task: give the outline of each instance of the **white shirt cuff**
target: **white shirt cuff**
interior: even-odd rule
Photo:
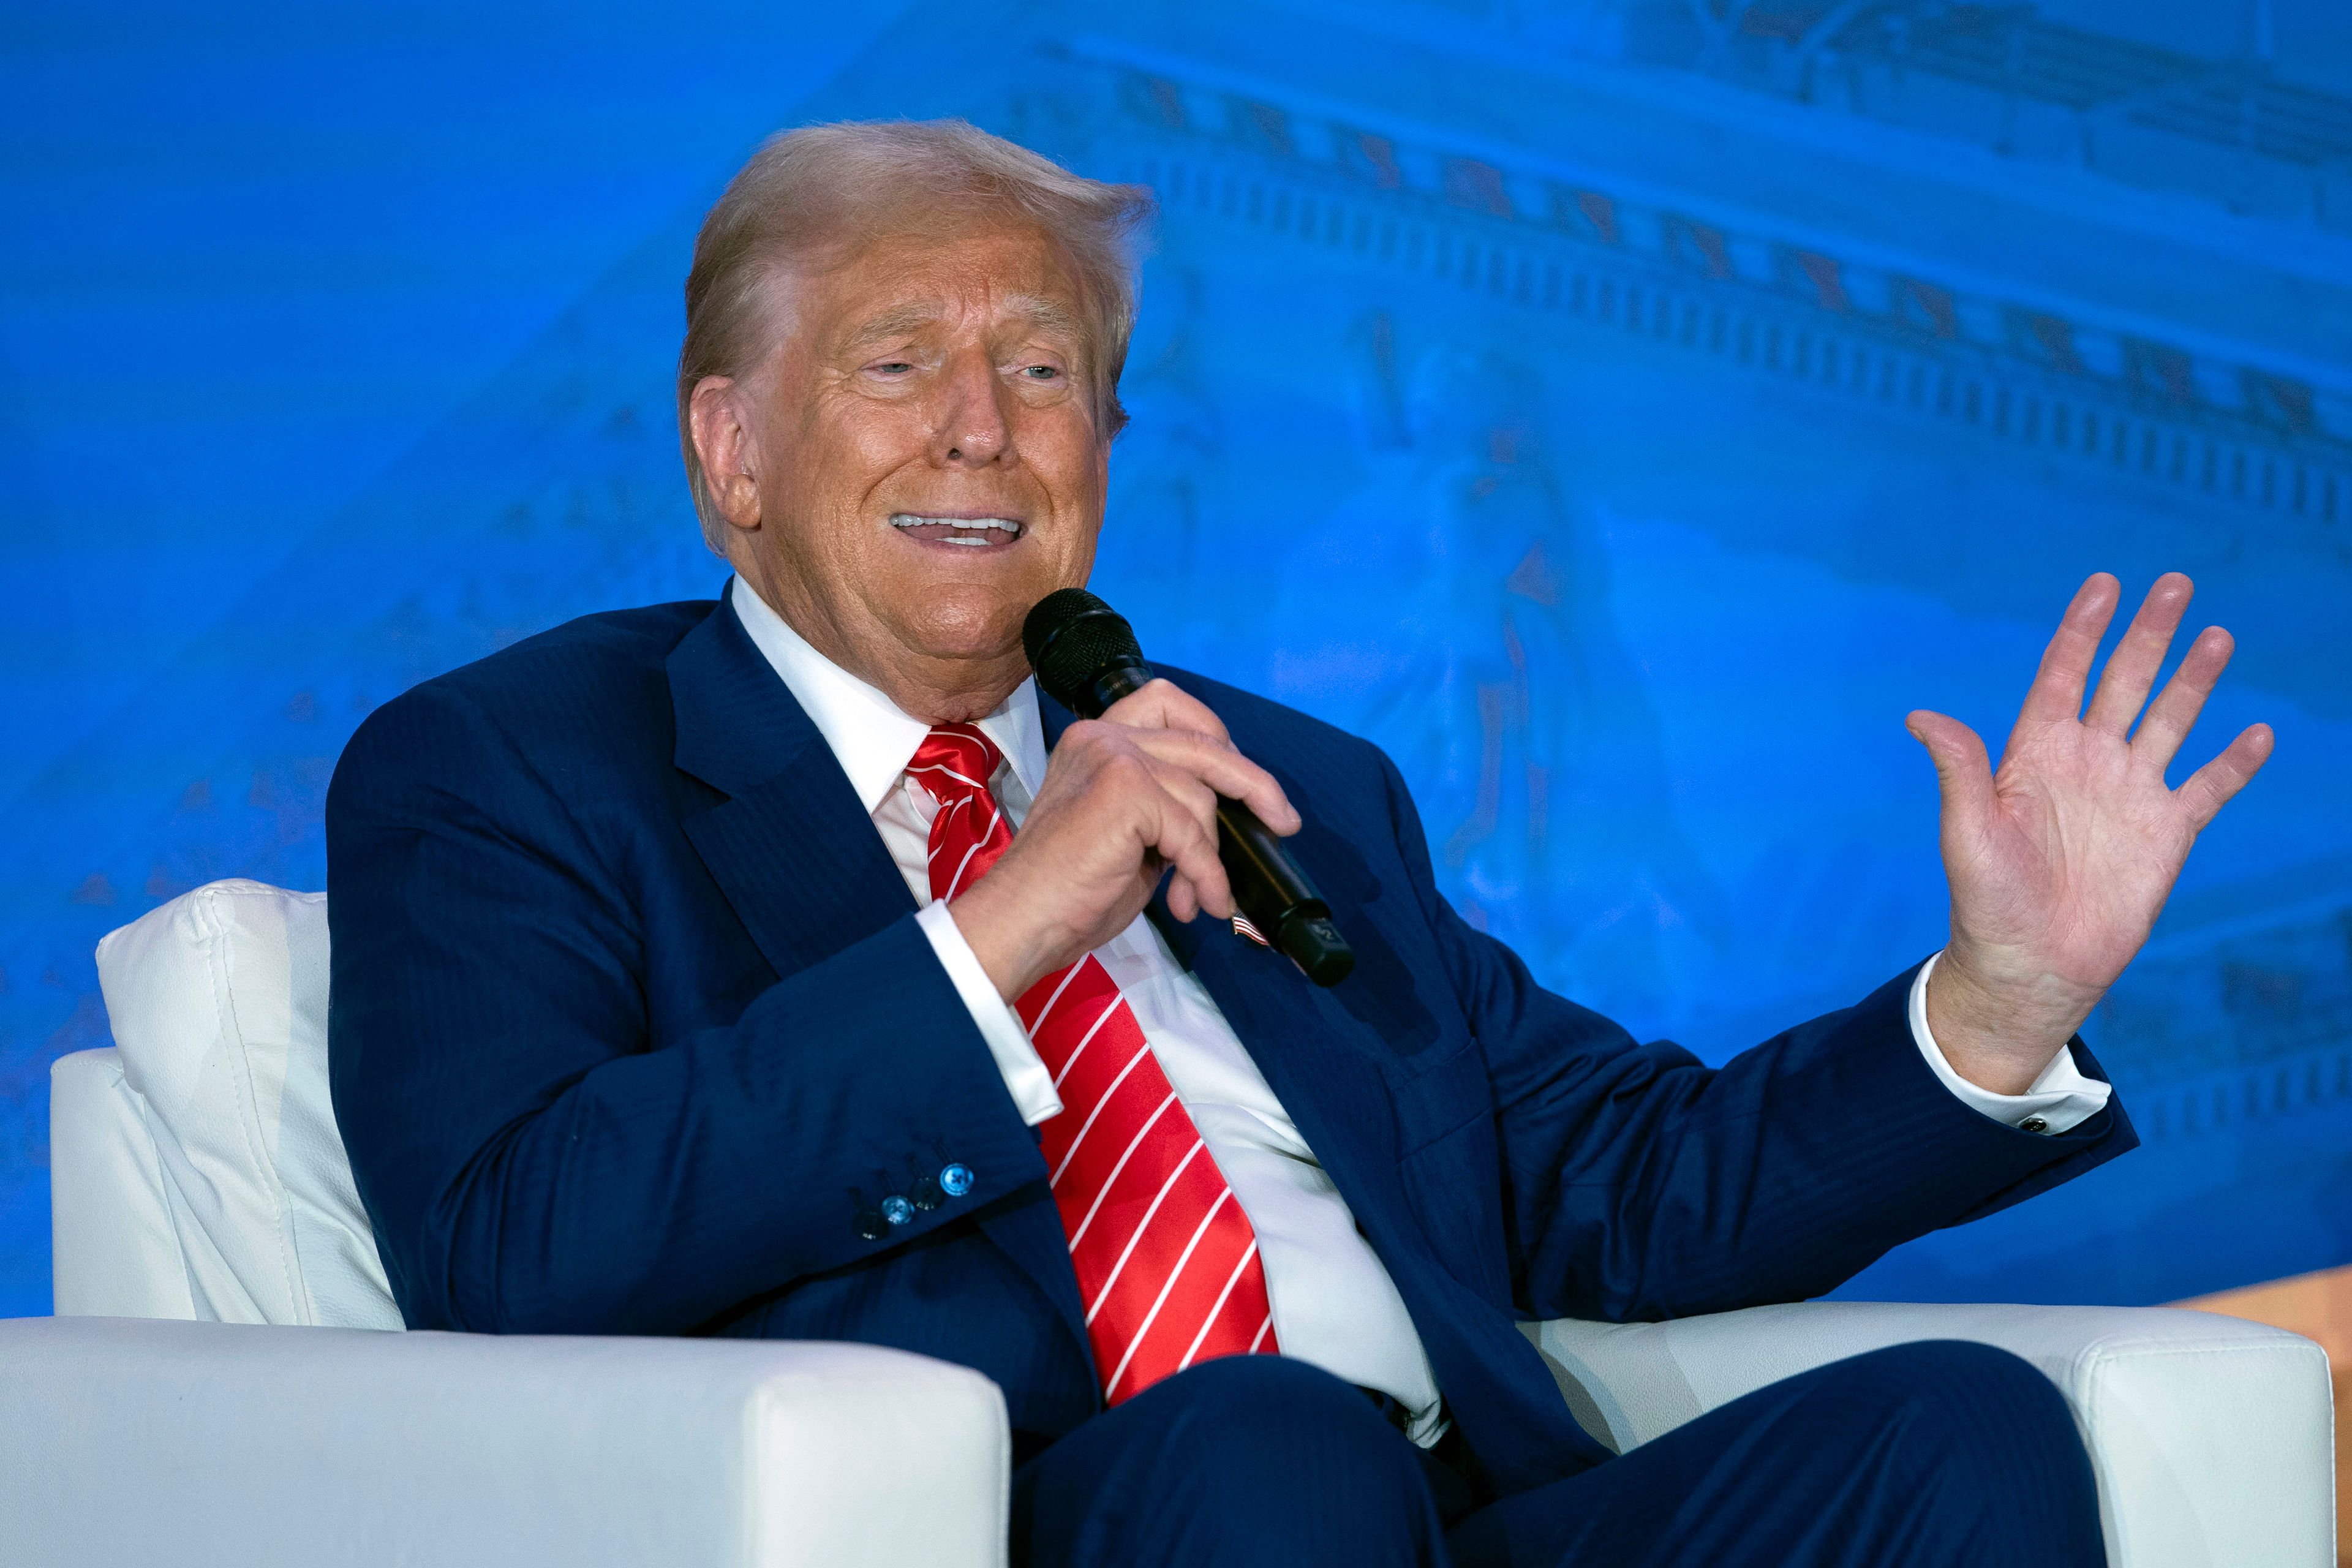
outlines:
[[[918,912],[917,921],[992,1054],[1017,1110],[1027,1125],[1036,1126],[1063,1110],[1050,1072],[1033,1046],[1016,1013],[1002,998],[961,934],[945,900],[934,900]]]
[[[1918,972],[1909,994],[1908,1018],[1914,1037],[1932,1071],[1948,1090],[1975,1110],[2018,1130],[2046,1135],[2066,1132],[2105,1108],[2112,1092],[2111,1086],[2081,1073],[2068,1047],[2062,1047],[2024,1093],[2013,1096],[1992,1092],[1964,1079],[1949,1065],[1928,1028],[1926,1001],[1927,983],[1940,953],[1927,960]]]

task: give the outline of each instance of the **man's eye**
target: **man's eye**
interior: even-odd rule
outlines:
[[[1061,372],[1057,367],[1045,364],[1034,364],[1024,367],[1022,374],[1036,381],[1052,381],[1059,378]]]
[[[911,363],[903,361],[878,362],[872,368],[878,373],[887,374],[898,374],[910,372],[914,368]]]

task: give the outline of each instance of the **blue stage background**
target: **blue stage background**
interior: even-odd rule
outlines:
[[[98,936],[192,885],[232,874],[323,887],[320,805],[335,755],[362,715],[406,685],[582,612],[716,590],[679,479],[670,382],[693,225],[761,134],[819,118],[961,114],[1101,176],[1149,182],[1161,197],[1097,588],[1132,616],[1152,653],[1276,695],[1381,741],[1415,785],[1450,893],[1561,990],[1717,1060],[1787,1022],[1853,998],[1942,940],[1933,779],[1901,716],[1937,706],[2000,741],[2056,613],[2085,572],[2187,570],[2242,651],[2191,748],[2200,757],[2257,717],[2278,729],[2276,760],[2204,840],[2152,944],[2085,1031],[2127,1095],[2147,1149],[2026,1208],[1898,1250],[1847,1289],[1852,1296],[2148,1303],[2352,1261],[2352,26],[2330,0],[1981,8],[1920,0],[1468,0],[973,6],[15,5],[0,56],[0,1314],[47,1310],[47,1068],[108,1037],[89,953]]]

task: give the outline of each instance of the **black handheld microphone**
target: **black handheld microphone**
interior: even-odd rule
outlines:
[[[1338,985],[1354,968],[1354,952],[1331,921],[1328,909],[1273,834],[1244,804],[1219,795],[1219,852],[1240,912],[1274,949],[1290,957],[1315,984]],[[1023,637],[1027,657],[1043,690],[1083,718],[1092,719],[1154,678],[1129,624],[1098,597],[1078,587],[1055,591],[1037,603],[1025,618]]]

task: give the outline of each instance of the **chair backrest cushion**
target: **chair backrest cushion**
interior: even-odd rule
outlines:
[[[328,1090],[326,1023],[330,962],[326,899],[242,879],[199,887],[105,937],[97,950],[100,977],[128,1092],[136,1096],[153,1142],[173,1228],[183,1256],[194,1317],[219,1321],[395,1329],[401,1326],[334,1121]]]

